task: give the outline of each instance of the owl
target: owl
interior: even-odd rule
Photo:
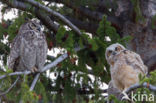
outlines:
[[[106,48],[105,56],[108,63],[109,63],[110,67],[110,69],[112,85],[119,90],[121,91],[119,92],[123,92],[132,85],[139,82],[139,77],[138,79],[139,74],[144,75],[148,74],[147,73],[147,68],[144,64],[140,56],[136,53],[126,49],[125,47],[118,43],[115,43]]]
[[[26,71],[39,72],[43,67],[45,63],[47,56],[47,45],[46,38],[41,29],[41,25],[40,25],[39,21],[35,20],[31,20],[25,23],[21,26],[17,35],[14,39],[11,45],[11,50],[9,55],[8,64],[8,68],[13,69],[13,71]]]

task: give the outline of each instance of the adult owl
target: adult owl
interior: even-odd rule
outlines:
[[[126,49],[125,47],[118,43],[115,43],[106,48],[105,56],[107,61],[108,62],[110,66],[110,70],[112,82],[113,86],[125,94],[126,89],[130,87],[132,85],[139,82],[139,74],[145,75],[146,73],[147,75],[147,68],[144,64],[140,56],[136,53]]]
[[[25,23],[21,26],[17,35],[14,39],[11,45],[11,49],[8,61],[8,68],[13,69],[13,71],[26,71],[39,72],[43,67],[45,63],[47,55],[47,44],[45,36],[42,31],[41,29],[41,25],[40,25],[39,21],[35,20],[31,20]]]

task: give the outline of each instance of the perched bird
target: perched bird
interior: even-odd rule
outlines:
[[[139,74],[146,75],[147,73],[147,68],[144,64],[140,56],[136,53],[126,49],[125,47],[118,43],[115,43],[106,48],[105,56],[108,63],[109,63],[110,67],[111,79],[113,87],[116,88],[122,92],[126,95],[125,93],[126,89],[130,87],[132,85],[139,82]]]
[[[45,36],[42,31],[41,28],[41,24],[36,20],[30,20],[21,26],[17,35],[14,39],[11,45],[11,49],[8,61],[8,68],[13,69],[13,71],[23,71],[28,70],[33,72],[40,71],[43,67],[45,63],[47,56],[47,44]]]

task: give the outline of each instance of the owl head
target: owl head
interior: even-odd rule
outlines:
[[[22,37],[26,37],[24,38],[28,40],[30,39],[34,39],[32,40],[37,39],[42,39],[44,37],[43,33],[41,29],[42,29],[41,22],[40,24],[39,20],[33,19],[31,20],[30,20],[23,24],[20,28],[18,34],[24,36]]]
[[[116,54],[117,55],[120,51],[127,49],[125,47],[118,43],[114,43],[116,44],[113,44],[106,48],[105,56],[108,63],[111,64],[114,62],[114,58]]]
[[[41,25],[39,21],[35,19],[32,20],[27,23],[27,24],[29,28],[30,29],[31,29],[37,32],[41,32]]]
[[[26,30],[32,30],[36,32],[41,32],[41,27],[42,29],[41,22],[40,24],[39,20],[35,19],[31,19],[33,20],[30,20],[23,24],[20,28],[20,30],[23,30],[21,31]]]

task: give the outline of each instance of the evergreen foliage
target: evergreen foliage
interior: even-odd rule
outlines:
[[[105,99],[99,90],[100,84],[109,82],[111,78],[110,77],[109,67],[106,61],[105,56],[105,50],[110,44],[118,42],[124,45],[132,38],[129,36],[122,38],[121,39],[119,35],[116,30],[107,19],[107,15],[104,15],[101,21],[97,30],[97,35],[93,35],[86,33],[84,30],[81,36],[76,35],[74,31],[66,28],[66,25],[61,25],[58,30],[56,36],[56,48],[61,48],[63,53],[68,52],[68,58],[49,71],[57,79],[53,79],[45,73],[42,74],[36,85],[34,90],[31,92],[29,89],[34,77],[33,75],[24,76],[20,79],[16,85],[10,92],[6,94],[7,100],[3,100],[9,102],[14,102],[14,103],[18,102],[22,99],[23,103],[36,103],[41,100],[44,103],[48,103],[48,101],[52,101],[55,103],[85,103],[89,100],[89,103],[104,103]],[[9,47],[12,40],[14,39],[18,32],[19,27],[26,22],[25,17],[30,19],[35,17],[34,14],[18,11],[20,12],[16,18],[12,20],[2,20],[0,24],[0,41],[7,37],[8,39],[7,43],[0,42],[0,51],[1,61],[3,61],[5,70],[4,71],[0,71],[0,75],[6,74],[12,72],[12,71],[7,70],[7,57],[9,53]],[[8,77],[0,81],[1,86],[0,91],[6,91],[11,85],[17,77],[13,76],[14,77]],[[156,71],[152,72],[150,77],[142,77],[141,82],[145,81],[150,83],[156,86]],[[82,95],[78,94],[79,89],[86,90],[94,90],[94,95],[87,95]],[[95,3],[95,0],[80,0],[77,4],[78,7],[81,4],[91,3]],[[79,52],[74,52],[74,48],[78,46],[82,47],[80,48],[87,47]],[[51,38],[47,38],[49,50],[50,50],[53,42]],[[133,0],[136,8],[135,9],[136,12],[139,11],[138,4],[139,0]],[[136,91],[151,93],[148,89],[144,88],[140,88]],[[111,96],[110,99],[113,99],[115,103],[125,103],[118,100],[113,96]],[[60,7],[59,11],[63,13],[66,12],[71,12],[70,10],[65,11]],[[50,33],[47,28],[44,28],[46,34]],[[139,12],[136,19],[139,20],[141,16]],[[90,75],[95,76],[94,82],[90,76]],[[91,67],[92,73],[90,73],[88,67]],[[35,0],[41,3],[41,0]],[[1,12],[5,12],[5,8],[1,10],[4,10]],[[46,63],[47,64],[53,60],[51,60]],[[66,0],[67,3],[71,0]],[[56,56],[59,57],[61,53]],[[137,102],[140,103],[142,102]]]

